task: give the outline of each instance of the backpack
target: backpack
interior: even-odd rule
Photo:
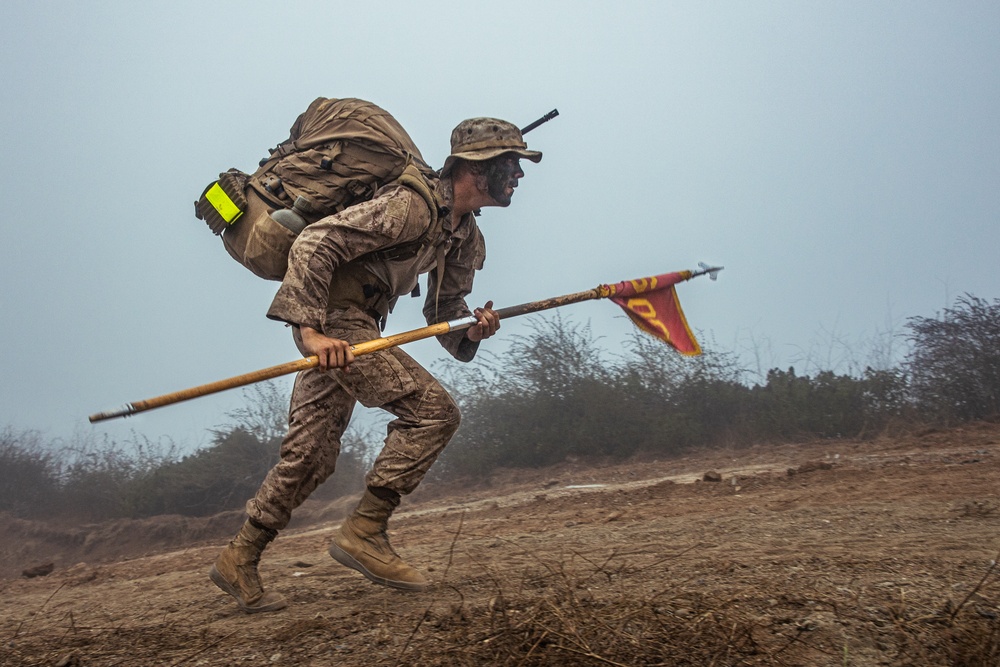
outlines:
[[[437,209],[432,193],[432,181],[436,176],[402,126],[385,110],[370,102],[353,98],[333,99],[320,97],[311,103],[290,128],[289,138],[272,148],[252,175],[232,168],[210,184],[195,203],[195,215],[222,239],[231,256],[260,277],[281,281],[287,269],[287,255],[294,239],[308,224],[371,198],[383,186],[399,181],[414,188],[429,204],[436,225]]]

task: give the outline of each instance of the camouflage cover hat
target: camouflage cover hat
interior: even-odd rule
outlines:
[[[541,162],[542,152],[527,150],[527,146],[518,127],[508,122],[498,119],[481,117],[462,121],[451,133],[451,154],[446,160],[441,172],[441,176],[447,176],[457,159],[477,161],[487,160],[506,153],[511,153],[536,163]]]

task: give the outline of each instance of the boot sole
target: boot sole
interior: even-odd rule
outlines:
[[[247,613],[255,613],[275,611],[286,608],[287,603],[284,599],[280,599],[265,605],[255,606],[247,605],[241,598],[236,588],[227,581],[214,565],[210,569],[209,576],[212,582],[222,590],[233,597],[236,601],[240,609]]]
[[[374,583],[397,589],[415,592],[421,592],[426,590],[430,585],[429,583],[423,584],[394,580],[379,576],[373,573],[346,551],[335,543],[329,547],[328,552],[332,558],[341,564],[357,571]]]

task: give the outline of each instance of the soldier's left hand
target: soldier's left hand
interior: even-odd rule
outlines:
[[[493,308],[493,301],[487,301],[483,308],[478,308],[474,310],[474,314],[478,321],[477,324],[469,328],[466,335],[468,339],[474,342],[479,342],[493,336],[500,327],[500,318],[497,312]]]

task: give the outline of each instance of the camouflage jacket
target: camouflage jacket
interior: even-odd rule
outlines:
[[[485,258],[485,241],[471,213],[454,222],[450,212],[452,196],[450,179],[443,179],[435,183],[435,197],[439,200],[440,232],[437,239],[424,238],[425,246],[413,256],[398,260],[377,257],[378,251],[419,240],[428,232],[432,219],[426,201],[410,188],[396,183],[382,188],[374,198],[311,224],[296,239],[290,252],[288,271],[266,315],[272,319],[310,327],[322,332],[335,328],[339,309],[331,304],[331,287],[336,277],[348,271],[355,273],[360,269],[387,293],[390,307],[400,295],[408,293],[416,286],[420,274],[429,273],[426,299],[423,311],[428,323],[456,319],[472,314],[464,298],[471,292],[475,271],[482,268]],[[439,337],[439,342],[457,359],[469,362],[474,356],[479,345],[468,340],[463,330]],[[436,265],[443,255],[445,266],[439,287]]]

